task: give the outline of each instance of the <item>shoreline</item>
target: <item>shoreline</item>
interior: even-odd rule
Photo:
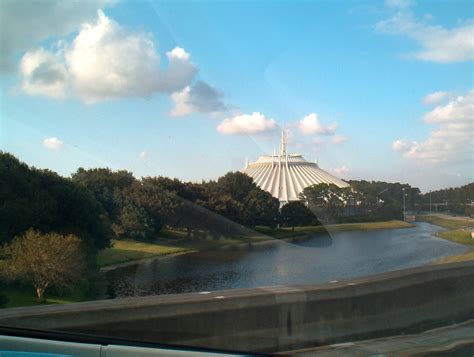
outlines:
[[[275,238],[261,241],[253,242],[231,243],[221,245],[209,249],[209,251],[234,251],[252,249],[256,248],[259,249],[261,248],[286,243],[301,242],[314,238],[306,233],[300,233],[294,236],[280,239]],[[174,253],[164,254],[154,256],[121,263],[107,265],[99,268],[99,273],[105,273],[117,269],[125,267],[147,263],[153,261],[164,259],[181,255],[196,254],[200,253],[200,251],[192,250],[184,251]]]
[[[212,247],[206,248],[210,251],[239,251],[251,249],[263,249],[280,244],[287,243],[294,243],[303,242],[311,239],[315,239],[314,235],[334,233],[348,231],[365,231],[408,228],[414,227],[414,225],[406,222],[395,220],[390,221],[357,223],[332,224],[320,226],[308,227],[295,227],[294,235],[283,238],[277,238],[267,235],[268,239],[252,242],[226,243]],[[176,256],[191,254],[197,254],[201,250],[193,250],[191,247],[189,251],[180,251],[175,253],[159,254],[155,256],[132,260],[124,262],[106,265],[99,268],[99,273],[106,273],[116,269],[135,265],[144,264],[161,259],[165,259]]]
[[[463,253],[437,259],[431,263],[436,265],[457,262],[469,261],[474,260],[474,240],[470,233],[474,224],[474,219],[467,217],[451,216],[444,214],[435,214],[429,215],[420,215],[419,217],[423,222],[427,222],[445,229],[435,235],[439,238],[462,245],[466,247],[467,251]]]

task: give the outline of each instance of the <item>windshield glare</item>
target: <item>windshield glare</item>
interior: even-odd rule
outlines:
[[[474,174],[473,4],[469,1],[446,2],[405,0],[369,1],[102,1],[4,0],[0,2],[0,329],[9,335],[110,345],[171,346],[210,351],[302,355],[415,354],[433,350],[468,356],[474,349],[473,299],[474,293]],[[0,351],[17,351],[16,347],[0,340]]]

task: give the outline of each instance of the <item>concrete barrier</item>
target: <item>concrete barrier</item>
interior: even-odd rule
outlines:
[[[173,344],[253,351],[270,352],[291,350],[341,342],[418,332],[474,318],[474,262],[443,264],[398,271],[357,279],[317,285],[276,286],[202,293],[156,296],[98,301],[63,305],[20,308],[0,310],[0,324],[18,327],[58,330]]]

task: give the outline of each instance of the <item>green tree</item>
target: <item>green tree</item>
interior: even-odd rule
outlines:
[[[22,235],[16,238],[9,244],[4,247],[5,260],[4,263],[7,277],[13,280],[19,280],[29,283],[35,288],[37,297],[39,301],[43,301],[45,290],[50,287],[63,288],[70,288],[77,280],[82,278],[85,272],[86,267],[84,254],[81,248],[81,242],[75,235],[62,235],[55,233],[50,233],[44,234],[35,230],[31,229]]]
[[[407,184],[382,182],[383,181],[364,181],[366,180],[356,181],[348,181],[355,191],[363,195],[364,199],[363,201],[365,210],[364,215],[366,219],[375,220],[398,219],[403,219],[403,195],[405,191],[405,197],[406,211],[415,210],[417,206],[421,202],[420,197],[420,190]]]
[[[6,307],[9,301],[9,299],[4,294],[0,293],[0,308],[2,308]]]
[[[345,204],[343,198],[344,190],[335,185],[322,183],[312,186],[306,187],[300,195],[301,200],[305,203],[309,210],[315,214],[318,219],[325,224],[331,223],[337,220]]]
[[[14,237],[23,233],[30,227],[45,232],[53,231],[63,234],[74,234],[94,249],[100,249],[109,245],[111,236],[110,225],[107,219],[105,212],[92,193],[81,186],[48,170],[41,170],[29,167],[10,154],[0,152],[0,243],[10,242]]]
[[[316,219],[315,215],[301,202],[297,201],[293,202],[290,202],[283,206],[281,210],[280,217],[281,221],[287,226],[292,227],[293,232],[295,226],[300,226],[309,225],[313,223]]]
[[[132,173],[124,170],[113,171],[108,168],[96,168],[86,170],[82,168],[79,168],[76,173],[72,175],[72,181],[81,185],[93,193],[94,197],[102,206],[107,214],[109,219],[112,224],[117,224],[122,208],[122,195],[123,191],[130,188],[136,181]]]
[[[246,225],[252,227],[259,225],[274,227],[277,225],[279,212],[279,201],[270,194],[269,193],[258,188],[255,188],[249,192],[244,201],[244,216],[243,220]]]
[[[122,207],[118,222],[114,229],[117,235],[131,239],[148,240],[155,239],[162,227],[162,216],[167,217],[174,214],[173,205],[169,193],[163,191],[160,187],[155,185],[147,179],[140,182],[136,182],[129,188],[124,189],[121,195],[120,206]]]
[[[429,203],[447,203],[447,207],[443,206],[436,208],[439,210],[449,210],[451,213],[463,215],[471,215],[473,211],[472,201],[474,203],[474,183],[470,183],[460,187],[443,189],[425,193],[421,197],[421,201],[422,205],[421,209],[426,211],[429,210]],[[435,209],[432,205],[433,212]]]
[[[215,184],[215,189],[218,193],[230,195],[233,199],[239,202],[244,202],[246,198],[252,190],[258,189],[252,178],[245,174],[238,172],[230,172],[219,178]]]

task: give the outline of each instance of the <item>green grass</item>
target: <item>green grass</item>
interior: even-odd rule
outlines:
[[[88,297],[89,285],[85,280],[80,282],[69,291],[66,291],[63,296],[53,295],[46,291],[45,296],[47,301],[43,302],[38,302],[35,292],[34,287],[25,287],[1,286],[1,293],[9,299],[6,305],[7,308],[26,306],[50,304],[61,304],[75,302],[86,301]]]
[[[455,230],[445,231],[438,233],[438,236],[445,239],[462,244],[467,245],[474,246],[474,240],[471,236],[471,232],[461,229],[457,229]]]
[[[256,227],[256,230],[261,233],[269,235],[276,238],[284,238],[293,236],[297,234],[312,233],[322,233],[328,231],[332,232],[339,231],[373,230],[382,229],[392,229],[413,227],[413,225],[409,223],[397,220],[392,220],[390,221],[374,222],[354,223],[334,224],[319,226],[305,226],[295,227],[293,232],[290,227],[285,227],[278,229],[271,229],[268,227]]]
[[[321,226],[309,227],[295,227],[295,231],[308,232],[323,232],[326,230],[331,232],[338,231],[346,231],[367,230],[390,229],[404,228],[408,228],[413,227],[413,224],[397,220],[390,220],[392,221],[371,222],[355,223],[333,224]]]
[[[468,220],[456,219],[452,219],[435,216],[425,215],[419,215],[421,216],[417,216],[417,220],[426,222],[443,227],[449,229],[453,230],[462,228],[473,225],[473,222]]]
[[[471,238],[471,230],[467,227],[472,227],[473,221],[468,220],[456,219],[455,218],[451,219],[443,217],[433,216],[425,215],[427,216],[418,216],[417,219],[423,221],[443,227],[449,230],[446,231],[438,232],[438,236],[445,239],[458,243],[470,246],[474,246],[474,239]]]
[[[114,240],[112,243],[112,247],[103,250],[98,253],[97,259],[97,263],[99,267],[144,259],[157,256],[183,253],[187,253],[193,250],[189,248],[176,246],[171,246],[167,244],[138,242],[123,240]]]
[[[188,239],[186,231],[167,229],[160,233],[160,238],[153,242],[141,242],[126,240],[112,240],[112,248],[107,248],[99,252],[96,261],[98,266],[101,267],[141,260],[160,256],[184,254],[189,253],[208,250],[221,246],[230,245],[236,245],[245,243],[262,241],[268,239],[257,234],[253,237],[245,237],[229,239],[228,238],[214,239],[208,235],[201,238],[192,237]]]
[[[423,216],[418,216],[417,219],[423,221],[443,227],[449,230],[440,232],[437,235],[442,238],[471,247],[469,252],[440,259],[435,262],[441,264],[448,263],[474,260],[474,239],[472,239],[470,230],[466,227],[473,227],[473,222],[469,220],[457,219],[451,219],[444,217],[425,215]]]
[[[291,228],[280,228],[280,229],[268,227],[269,226],[256,226],[255,229],[258,232],[274,238],[280,239],[287,238],[293,236],[294,236],[299,233],[297,232],[295,227],[295,231],[292,231]]]

